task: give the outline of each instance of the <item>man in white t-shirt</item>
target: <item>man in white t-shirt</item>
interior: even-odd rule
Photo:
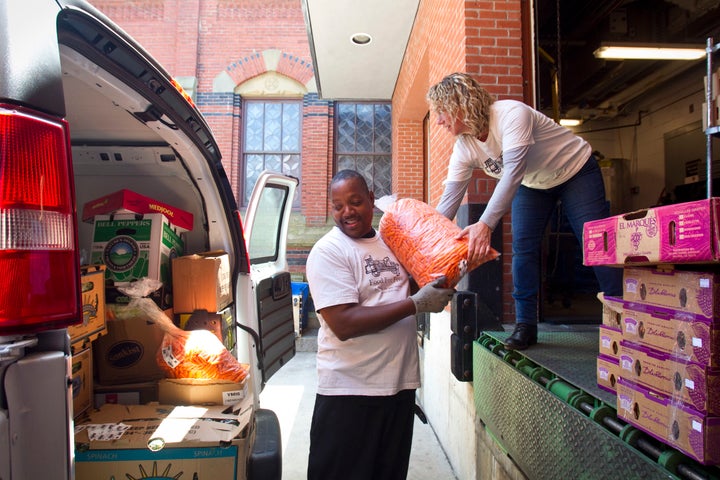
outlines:
[[[479,220],[462,230],[460,236],[469,236],[469,259],[485,256],[490,247],[491,234],[503,215],[511,211],[512,233],[512,273],[516,320],[515,331],[505,341],[506,348],[521,350],[537,343],[538,301],[540,286],[540,249],[547,225],[559,201],[578,240],[582,243],[583,223],[609,216],[609,205],[606,199],[602,174],[590,146],[585,140],[524,103],[512,100],[496,100],[467,73],[452,73],[428,90],[427,99],[431,108],[437,115],[437,123],[447,128],[457,138],[450,159],[444,191],[437,208],[445,217],[454,218],[465,194],[474,169],[482,169],[486,174],[499,180],[486,207]],[[607,295],[622,296],[622,269],[607,267],[594,267],[601,291]]]
[[[455,289],[440,288],[441,278],[410,296],[410,282],[406,272],[372,226],[374,198],[362,174],[351,170],[337,172],[330,185],[331,209],[336,226],[314,245],[307,259],[306,272],[310,290],[320,323],[317,359],[318,387],[311,428],[308,480],[346,479],[369,480],[406,478],[414,423],[415,392],[420,382],[415,313],[442,311],[451,299]]]

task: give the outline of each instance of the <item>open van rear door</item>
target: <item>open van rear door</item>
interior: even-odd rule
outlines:
[[[257,304],[260,367],[263,386],[275,372],[295,355],[295,336],[293,314],[291,277],[287,265],[287,237],[292,206],[298,180],[284,175],[265,171],[260,174],[249,201],[244,221],[253,284],[256,291]]]

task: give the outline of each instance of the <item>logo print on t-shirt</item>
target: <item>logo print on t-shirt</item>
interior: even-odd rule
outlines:
[[[396,275],[400,273],[399,264],[393,261],[388,257],[386,257],[381,260],[373,260],[372,256],[369,255],[364,259],[365,263],[365,272],[374,276],[375,277],[379,277],[384,271],[388,271],[392,272]]]
[[[503,157],[501,153],[498,159],[487,158],[484,162],[484,169],[488,172],[492,174],[499,175],[502,171],[502,167]]]

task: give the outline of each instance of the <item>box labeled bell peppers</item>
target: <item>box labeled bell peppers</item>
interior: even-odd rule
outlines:
[[[629,264],[688,263],[717,262],[720,258],[719,212],[720,206],[720,197],[696,201],[650,208],[585,223],[583,231],[583,261],[586,266],[604,265],[609,266],[621,266]]]
[[[720,369],[705,366],[650,348],[623,341],[620,345],[620,360],[621,376],[637,383],[659,391],[673,399],[687,404],[699,412],[713,416],[720,416]]]
[[[102,263],[106,266],[105,277],[108,285],[117,287],[145,277],[163,282],[164,294],[159,303],[160,308],[172,307],[171,284],[172,278],[170,269],[172,259],[183,254],[184,242],[177,230],[173,228],[165,216],[161,214],[149,214],[139,218],[131,214],[118,214],[113,216],[107,215],[99,215],[95,217],[93,240],[90,257],[91,264]],[[108,294],[108,302],[123,303],[116,296]]]
[[[178,406],[157,404],[143,405],[127,405],[105,404],[98,410],[92,412],[75,429],[75,479],[80,480],[139,478],[212,478],[234,480],[244,480],[246,476],[246,466],[249,450],[254,434],[252,422],[252,404],[249,399],[232,409],[225,406]]]
[[[674,402],[668,397],[657,391],[632,382],[621,376],[617,383],[617,416],[666,444],[681,451],[705,465],[720,465],[720,449],[716,448],[720,440],[720,418],[703,415],[685,404]]]

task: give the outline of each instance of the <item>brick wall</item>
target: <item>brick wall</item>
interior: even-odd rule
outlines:
[[[524,99],[522,44],[522,0],[495,1],[423,0],[420,5],[399,76],[393,100],[393,138],[394,178],[411,179],[399,187],[404,195],[425,200],[436,206],[440,196],[454,139],[446,130],[437,126],[433,114],[428,118],[427,139],[423,134],[423,120],[428,112],[424,96],[430,86],[447,74],[457,71],[472,73],[490,92],[500,98]],[[514,304],[511,297],[512,287],[510,264],[511,256],[509,215],[503,220],[503,321],[510,322],[514,315]],[[496,181],[477,171],[468,190],[466,202],[486,204],[492,193]],[[416,182],[417,168],[427,149],[427,193],[420,182]]]
[[[293,222],[296,243],[290,245],[288,254],[291,272],[304,276],[305,258],[314,240],[327,230],[327,184],[332,173],[333,143],[333,103],[318,99],[314,89],[314,74],[305,24],[300,0],[94,0],[94,5],[124,29],[151,53],[174,78],[187,77],[196,80],[195,101],[212,129],[220,148],[223,164],[239,203],[242,192],[241,137],[243,116],[241,96],[233,91],[235,86],[271,71],[296,82],[299,88],[307,87],[307,93],[303,95],[302,124],[301,208]],[[218,87],[218,78],[227,80],[222,89]]]
[[[300,0],[94,0],[94,4],[140,42],[173,76],[197,79],[196,102],[216,135],[230,181],[240,194],[241,164],[242,100],[232,87],[271,71],[291,79],[301,86],[312,85],[313,73],[307,34]],[[501,98],[523,99],[522,16],[523,0],[468,1],[464,0],[421,0],[393,97],[393,184],[395,193],[437,204],[447,170],[447,163],[454,139],[429,116],[425,97],[428,87],[453,71],[471,72],[494,94]],[[304,258],[313,239],[299,231],[310,231],[317,238],[326,230],[328,219],[327,185],[333,172],[333,103],[317,98],[312,89],[303,98],[301,208],[295,226],[300,240],[291,245],[292,270],[298,274],[304,272]],[[504,221],[504,299],[506,319],[512,312],[510,265],[510,226],[508,217]],[[469,203],[487,203],[496,181],[477,172],[466,197]],[[218,88],[218,78],[226,78],[231,88]],[[277,52],[277,61],[270,64],[265,52]]]

